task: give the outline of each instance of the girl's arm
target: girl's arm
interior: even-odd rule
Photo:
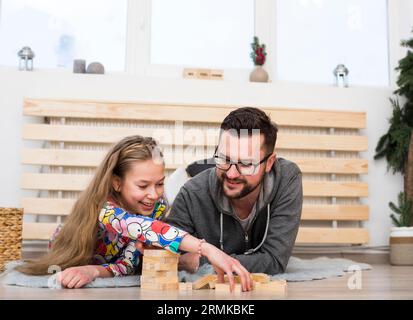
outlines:
[[[182,240],[187,233],[180,229],[158,220],[155,220],[149,217],[139,215],[131,214],[119,207],[114,206],[107,203],[101,211],[98,219],[109,232],[116,233],[120,236],[141,242],[146,244],[164,248],[177,254]]]
[[[69,288],[80,288],[98,278],[106,278],[116,276],[123,276],[135,274],[135,267],[138,265],[139,253],[135,246],[135,242],[131,241],[119,257],[115,262],[99,265],[89,265],[69,268],[64,270],[61,274],[60,279],[62,286]]]
[[[131,241],[120,253],[116,261],[111,263],[100,264],[108,271],[109,271],[112,276],[124,276],[131,275],[135,274],[139,261],[140,252],[137,250],[135,241]]]

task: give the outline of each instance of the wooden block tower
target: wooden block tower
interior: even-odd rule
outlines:
[[[160,290],[177,289],[179,288],[178,270],[178,265],[179,255],[163,249],[145,249],[143,259],[141,282],[141,288],[143,289]]]

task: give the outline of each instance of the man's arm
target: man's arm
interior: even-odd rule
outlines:
[[[190,235],[196,236],[195,231],[194,225],[191,217],[190,212],[185,199],[186,190],[182,187],[180,191],[174,201],[170,212],[164,220],[168,223],[183,230],[187,231]]]
[[[270,219],[270,223],[267,236],[265,241],[261,248],[255,253],[248,255],[231,255],[235,258],[238,259],[245,268],[250,272],[264,272],[271,275],[284,272],[291,254],[295,241],[297,235],[300,222],[303,196],[302,191],[302,180],[301,173],[297,173],[291,180],[285,189],[275,208],[271,208]]]
[[[182,229],[186,231],[193,236],[197,237],[192,219],[189,212],[190,212],[185,199],[186,190],[182,187],[180,191],[174,201],[170,212],[165,219],[167,223]],[[178,266],[179,270],[184,270],[193,273],[197,271],[199,267],[200,263],[200,259],[198,254],[190,253],[185,253],[180,256]]]

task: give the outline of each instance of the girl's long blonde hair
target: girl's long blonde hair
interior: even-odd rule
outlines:
[[[36,261],[29,261],[22,265],[17,267],[16,270],[31,275],[43,275],[48,274],[49,267],[54,266],[58,266],[62,270],[70,267],[86,265],[91,263],[93,257],[97,239],[99,213],[108,196],[112,197],[115,202],[119,202],[119,196],[112,186],[113,177],[116,176],[123,178],[133,162],[151,160],[162,161],[162,154],[156,142],[153,138],[136,135],[125,138],[112,147],[98,168],[93,178],[86,189],[82,193],[74,205],[63,227],[57,236],[50,251],[43,257]]]

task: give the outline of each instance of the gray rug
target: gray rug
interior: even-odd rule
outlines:
[[[5,270],[0,276],[0,282],[6,285],[11,285],[36,288],[41,288],[60,289],[61,287],[57,280],[55,275],[35,276],[30,276],[13,270],[13,268],[20,264],[20,261],[15,261],[7,264],[6,263]],[[86,288],[103,288],[126,287],[134,287],[140,285],[140,276],[134,276],[119,277],[105,278],[98,278],[84,287]]]
[[[373,269],[369,264],[359,263],[346,259],[321,257],[314,259],[302,259],[291,256],[285,273],[271,276],[270,279],[284,279],[291,282],[317,280],[340,276],[342,276],[349,272]],[[54,275],[40,276],[27,276],[12,269],[20,262],[12,262],[6,265],[6,271],[0,275],[0,279],[3,284],[28,287],[45,288],[58,289],[60,287]],[[140,285],[140,276],[125,276],[127,277],[98,278],[84,287],[88,288],[97,288],[132,287]],[[193,282],[204,275],[214,273],[212,266],[208,264],[204,264],[195,275],[184,271],[179,272],[179,280],[185,282]]]

